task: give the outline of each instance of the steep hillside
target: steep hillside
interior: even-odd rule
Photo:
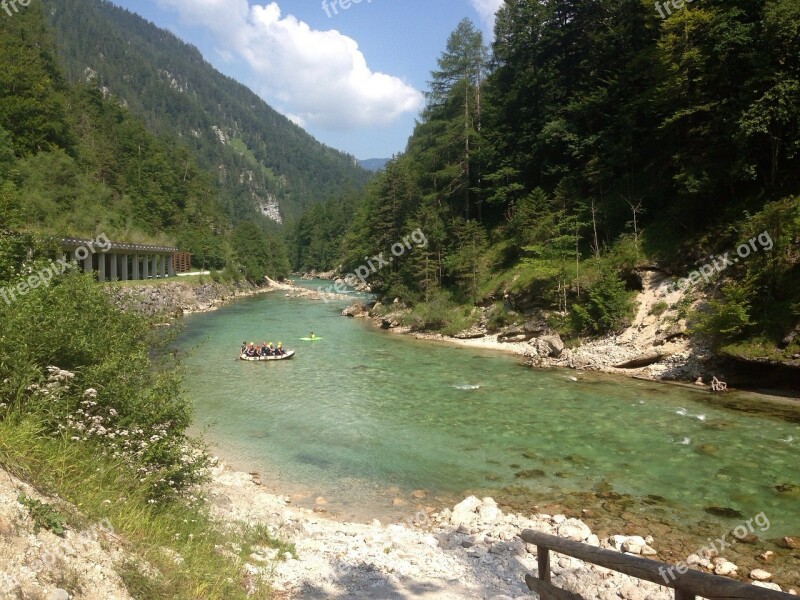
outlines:
[[[55,30],[59,55],[65,64],[67,79],[73,83],[84,81],[99,86],[106,95],[113,95],[144,121],[150,132],[180,140],[195,150],[203,166],[216,172],[234,202],[226,208],[233,217],[242,217],[255,209],[277,222],[299,215],[304,207],[352,188],[360,188],[370,177],[353,158],[320,143],[276,111],[244,86],[218,72],[202,58],[197,49],[132,13],[100,0],[45,0],[43,4]]]

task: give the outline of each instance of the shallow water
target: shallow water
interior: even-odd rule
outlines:
[[[800,483],[800,424],[716,408],[704,392],[635,380],[569,371],[534,370],[523,367],[517,357],[417,340],[382,332],[362,320],[341,318],[338,313],[345,304],[289,298],[274,294],[236,302],[213,313],[188,316],[178,346],[188,351],[186,389],[196,406],[196,427],[204,428],[222,456],[238,467],[258,471],[271,489],[297,492],[298,503],[312,505],[315,497],[324,496],[329,510],[346,518],[395,517],[403,513],[410,490],[425,489],[427,504],[446,504],[474,491],[499,498],[528,492],[531,498],[561,501],[573,493],[610,490],[642,501],[656,498],[660,508],[683,523],[715,521],[728,528],[764,511],[770,522],[769,537],[800,533],[800,496],[795,492],[779,492],[775,486]],[[236,360],[241,340],[281,342],[298,352],[293,360],[257,364]],[[727,518],[708,514],[706,507],[733,509],[741,515]],[[299,341],[312,330],[324,340],[316,342]]]

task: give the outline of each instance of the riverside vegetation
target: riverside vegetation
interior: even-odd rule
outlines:
[[[368,257],[400,240],[404,231],[421,228],[430,242],[369,279],[374,292],[390,301],[396,297],[411,308],[406,325],[453,334],[470,328],[481,314],[476,308],[490,308],[489,331],[532,320],[542,322],[574,344],[581,338],[623,331],[633,317],[632,295],[641,285],[641,271],[650,270],[678,281],[709,260],[766,231],[776,246],[739,261],[708,285],[697,286],[681,303],[660,307],[674,321],[688,318],[691,330],[721,353],[797,364],[800,323],[800,65],[796,49],[800,43],[800,9],[794,0],[744,1],[708,0],[661,20],[650,5],[634,1],[540,2],[513,0],[500,6],[491,52],[484,44],[481,32],[465,19],[452,34],[430,79],[426,105],[404,152],[394,158],[361,195],[310,208],[298,222],[289,241],[295,269],[350,271]]]
[[[133,597],[162,598],[226,598],[269,597],[269,584],[243,574],[239,559],[263,547],[292,548],[255,526],[233,523],[220,524],[210,519],[196,485],[206,480],[211,460],[200,443],[185,434],[191,418],[190,404],[180,391],[180,373],[167,345],[172,339],[170,328],[156,327],[156,319],[117,309],[106,291],[87,276],[71,270],[4,307],[0,326],[0,466],[39,490],[71,504],[63,515],[57,507],[21,496],[37,523],[56,534],[86,529],[88,523],[107,522],[124,542],[124,562],[114,566]],[[0,255],[1,272],[35,270],[44,263],[36,257],[49,255],[46,246],[39,246],[26,261],[14,265],[12,253]]]

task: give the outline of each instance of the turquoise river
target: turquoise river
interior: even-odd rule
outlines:
[[[186,389],[195,404],[195,423],[223,459],[236,468],[258,472],[268,491],[290,494],[298,505],[313,506],[316,498],[324,497],[326,510],[337,518],[402,520],[421,506],[450,506],[468,494],[490,495],[512,507],[555,505],[655,519],[684,531],[722,532],[763,512],[770,520],[769,538],[800,533],[800,424],[775,418],[736,412],[716,406],[710,393],[663,384],[573,371],[529,369],[516,356],[419,340],[384,332],[364,320],[342,318],[338,313],[347,304],[285,297],[274,293],[233,303],[215,312],[187,317],[178,344],[185,353]],[[236,360],[241,341],[281,341],[298,352],[290,361],[256,363]],[[324,339],[315,343],[299,340],[311,330]],[[424,500],[409,500],[414,489]]]

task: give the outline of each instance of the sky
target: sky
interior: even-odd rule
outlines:
[[[423,93],[449,36],[461,19],[468,16],[483,32],[487,44],[491,41],[495,13],[504,0],[111,0],[116,4],[140,15],[197,47],[208,62],[221,72],[241,82],[320,141],[359,158],[387,158],[403,151],[424,102]]]

